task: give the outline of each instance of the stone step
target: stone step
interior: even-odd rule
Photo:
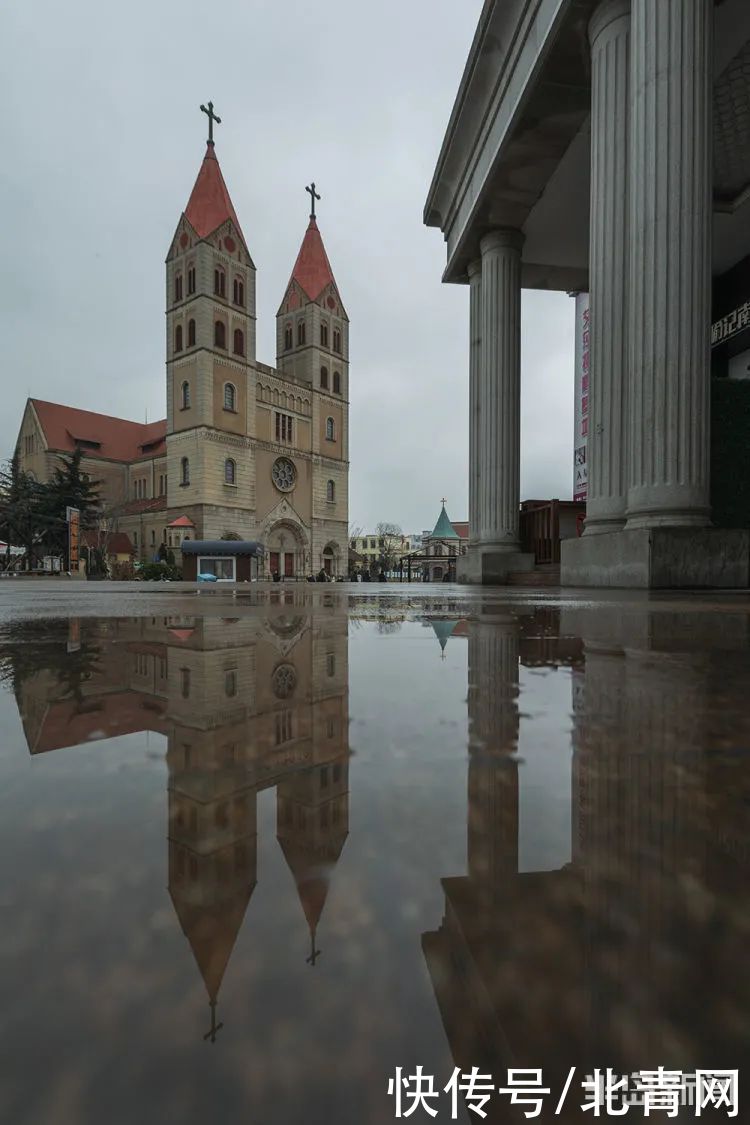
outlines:
[[[514,586],[536,587],[545,586],[560,586],[560,566],[555,564],[546,564],[529,571],[508,572],[507,584]]]

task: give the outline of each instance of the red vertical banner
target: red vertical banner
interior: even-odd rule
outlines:
[[[72,572],[78,570],[79,562],[80,536],[80,510],[71,507],[67,507],[66,511],[68,527],[68,569]]]
[[[589,421],[590,336],[590,318],[589,293],[578,293],[575,298],[575,398],[574,471],[573,500],[586,502],[588,490],[588,476],[587,453]]]

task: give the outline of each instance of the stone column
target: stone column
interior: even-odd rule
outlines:
[[[480,461],[479,429],[480,423],[480,393],[482,342],[481,300],[482,286],[481,271],[482,267],[481,258],[469,264],[468,271],[470,290],[470,346],[469,379],[469,516],[470,541],[473,545],[480,537],[479,499]]]
[[[630,141],[631,300],[628,320],[631,381],[629,392],[629,477],[627,529],[663,526],[700,526],[709,523],[709,416],[710,368],[709,341],[712,196],[712,0],[632,0],[631,44]]]
[[[628,255],[628,115],[630,0],[603,0],[589,24],[592,59],[590,255],[590,295],[591,325],[588,460],[588,494],[585,535],[621,530],[625,523],[627,483],[626,446],[627,327],[626,318]]]
[[[480,243],[482,259],[481,286],[481,364],[479,441],[481,473],[479,479],[479,550],[519,551],[520,452],[520,315],[521,297],[520,270],[523,235],[515,230],[497,230],[485,236]]]

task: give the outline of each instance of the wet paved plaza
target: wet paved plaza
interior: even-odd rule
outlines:
[[[592,1121],[582,1083],[598,1067],[617,1073],[740,1069],[740,1119],[750,1031],[750,599],[741,595],[601,596],[439,587],[292,586],[203,593],[177,587],[0,582],[0,976],[3,994],[0,1120],[20,1125],[236,1122],[293,1125],[390,1122],[397,1112],[388,1079],[417,1072],[434,1077],[436,1121],[453,1117],[448,1082],[456,1067],[492,1075],[495,1090],[484,1107],[490,1122],[524,1122],[526,1109],[498,1091],[514,1067],[542,1070],[542,1121]],[[689,1090],[677,1119],[697,1118]],[[636,1092],[626,1120],[646,1120]],[[703,1120],[727,1120],[727,1110],[705,1108]],[[483,1120],[459,1103],[459,1120]],[[421,1104],[410,1119],[433,1121]]]

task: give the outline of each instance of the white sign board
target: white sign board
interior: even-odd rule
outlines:
[[[574,469],[573,500],[586,502],[588,485],[587,452],[589,421],[590,326],[589,293],[580,293],[575,295],[575,400]]]

